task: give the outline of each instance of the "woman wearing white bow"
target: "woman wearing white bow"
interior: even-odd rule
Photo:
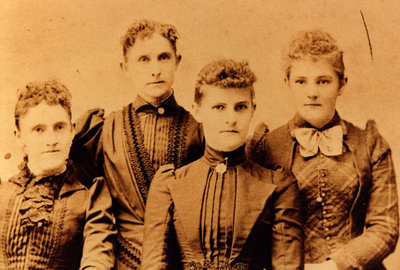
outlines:
[[[304,225],[305,241],[304,245],[306,269],[383,269],[382,260],[394,251],[398,236],[398,203],[394,170],[389,146],[377,131],[374,121],[368,121],[365,131],[340,118],[336,110],[336,99],[342,92],[347,80],[344,75],[343,52],[339,50],[334,39],[327,32],[318,31],[300,32],[290,43],[285,65],[286,69],[285,81],[294,99],[297,113],[294,118],[285,125],[269,133],[266,127],[261,125],[255,130],[255,135],[250,144],[252,159],[269,168],[278,168],[292,172],[298,181],[304,208]]]

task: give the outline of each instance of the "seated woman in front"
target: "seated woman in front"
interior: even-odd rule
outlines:
[[[195,91],[194,115],[203,125],[206,144],[204,156],[196,161],[176,170],[173,165],[166,165],[160,168],[151,185],[146,209],[142,269],[302,269],[302,235],[299,199],[297,185],[294,179],[283,174],[266,169],[245,158],[244,144],[255,108],[253,83],[256,79],[248,64],[231,60],[218,60],[207,65],[200,71]],[[171,258],[170,253],[178,249],[180,256]]]

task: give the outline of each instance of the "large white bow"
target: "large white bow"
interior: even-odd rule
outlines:
[[[318,152],[318,148],[325,156],[336,156],[342,154],[343,138],[343,131],[341,126],[338,125],[331,128],[321,131],[314,128],[295,128],[294,133],[296,139],[300,145],[300,154],[304,157],[310,157],[316,155]]]

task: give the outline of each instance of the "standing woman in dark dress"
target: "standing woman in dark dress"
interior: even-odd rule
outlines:
[[[58,81],[32,82],[19,91],[19,95],[15,110],[16,135],[26,155],[24,161],[20,166],[20,173],[6,182],[0,183],[0,269],[31,269],[56,270],[97,269],[108,270],[114,267],[114,259],[113,245],[116,232],[111,212],[111,196],[103,178],[94,179],[90,190],[81,184],[75,174],[74,164],[68,160],[68,156],[74,132],[71,120],[71,96],[67,88]]]
[[[87,179],[87,175],[94,176],[104,176],[111,193],[118,232],[116,250],[117,270],[140,269],[144,222],[144,215],[149,188],[154,175],[160,166],[171,162],[178,168],[197,159],[202,155],[204,147],[200,126],[190,114],[176,102],[173,87],[175,73],[182,58],[177,49],[177,42],[179,37],[177,29],[172,25],[150,20],[137,20],[128,29],[122,40],[124,61],[122,65],[124,71],[132,83],[132,90],[138,93],[132,102],[120,109],[105,116],[103,109],[93,109],[84,114],[76,123],[76,134],[71,151],[71,159],[79,163],[79,172],[82,179]]]
[[[175,169],[173,165],[162,166],[156,175],[151,185],[146,210],[142,269],[255,269],[302,269],[302,236],[299,199],[297,185],[294,179],[283,174],[268,170],[246,159],[244,143],[255,108],[253,84],[255,76],[246,63],[239,63],[232,60],[220,60],[206,65],[200,73],[196,86],[194,112],[197,119],[203,124],[206,143],[206,147],[203,157],[179,169]],[[170,249],[180,250],[181,258],[179,262],[171,262],[167,255]],[[177,246],[170,245],[171,242],[177,242]]]
[[[286,83],[294,99],[297,113],[289,123],[267,134],[265,127],[259,126],[251,143],[253,159],[268,168],[280,168],[293,173],[297,179],[303,202],[305,218],[304,228],[305,238],[305,257],[306,269],[385,269],[381,262],[387,256],[394,251],[398,237],[398,202],[394,169],[389,146],[379,133],[374,121],[368,121],[365,131],[342,119],[336,110],[336,99],[342,92],[347,81],[344,75],[343,55],[337,46],[335,41],[327,32],[318,31],[300,32],[291,42],[286,61]]]

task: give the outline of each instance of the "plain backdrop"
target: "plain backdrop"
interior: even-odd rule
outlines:
[[[14,126],[13,111],[16,100],[16,90],[31,81],[57,78],[67,85],[73,96],[73,120],[89,108],[102,107],[108,113],[130,103],[136,95],[119,64],[123,60],[120,39],[133,20],[141,18],[154,19],[175,25],[180,33],[178,48],[183,57],[177,72],[174,87],[178,102],[189,110],[193,99],[194,84],[198,71],[209,61],[219,58],[232,58],[238,60],[247,60],[259,79],[256,84],[257,112],[253,125],[262,120],[273,130],[294,116],[289,93],[284,85],[281,58],[283,49],[293,35],[300,30],[320,28],[329,32],[336,38],[344,53],[348,82],[344,94],[339,98],[337,108],[341,116],[363,128],[368,119],[375,119],[381,133],[392,147],[396,170],[400,174],[400,125],[398,118],[400,111],[399,77],[400,67],[400,23],[399,19],[400,1],[379,1],[283,1],[263,0],[242,1],[236,0],[214,1],[155,0],[151,1],[101,0],[2,0],[0,4],[0,161],[0,178],[5,181],[16,172],[21,157],[13,134]],[[400,263],[400,250],[385,261],[388,269],[396,269]],[[373,55],[372,59],[361,12],[365,18],[370,37]]]

